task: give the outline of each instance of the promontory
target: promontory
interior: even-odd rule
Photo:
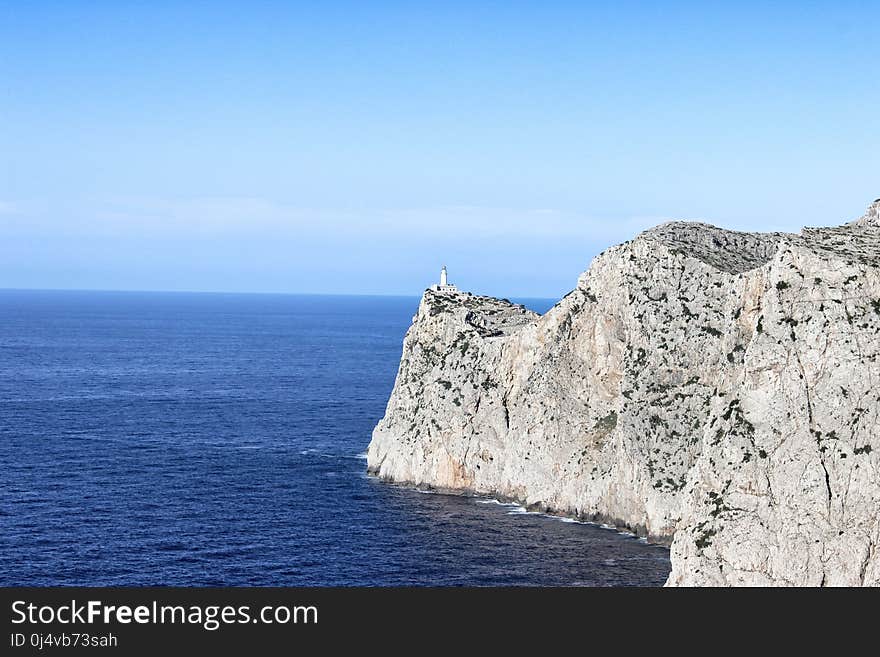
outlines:
[[[467,492],[509,499],[546,511],[627,528],[654,541],[671,542],[672,571],[666,585],[879,585],[880,581],[880,199],[857,221],[834,227],[804,228],[799,234],[735,232],[700,223],[665,223],[597,256],[569,294],[542,316],[508,301],[461,292],[449,286],[426,291],[404,341],[402,359],[385,415],[375,428],[368,452],[368,470],[382,478],[445,491]]]

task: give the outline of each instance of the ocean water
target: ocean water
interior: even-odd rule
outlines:
[[[418,298],[86,292],[0,291],[0,585],[660,585],[669,571],[668,550],[606,528],[564,521],[481,498],[423,493],[366,477],[364,455],[372,428],[382,414],[397,370],[403,336],[417,307]],[[553,301],[527,301],[539,313]]]

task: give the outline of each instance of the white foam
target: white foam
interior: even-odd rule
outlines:
[[[485,498],[483,499],[477,499],[476,502],[482,504],[492,504],[505,507],[517,508],[521,508],[521,505],[511,502],[506,502],[502,501],[492,498]]]
[[[483,498],[475,500],[478,504],[492,504],[509,508],[508,515],[540,515],[547,518],[567,523],[586,525],[596,525],[596,523],[588,521],[584,521],[576,518],[551,514],[540,511],[533,511],[528,509],[522,505],[515,502],[509,502],[503,501],[493,498]],[[613,527],[607,527],[613,529]]]
[[[537,511],[530,511],[524,507],[517,505],[506,513],[509,515],[547,515]]]

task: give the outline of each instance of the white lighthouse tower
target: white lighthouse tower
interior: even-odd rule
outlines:
[[[440,275],[440,280],[439,284],[432,285],[430,289],[436,292],[441,292],[454,293],[458,292],[458,288],[453,284],[448,283],[447,267],[444,265],[441,270]]]

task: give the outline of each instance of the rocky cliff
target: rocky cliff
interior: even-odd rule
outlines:
[[[406,338],[397,379],[385,415],[374,431],[368,454],[368,469],[383,478],[446,490],[469,491],[515,500],[550,511],[625,526],[656,540],[672,540],[672,585],[879,585],[880,577],[880,199],[861,219],[835,228],[806,228],[799,234],[733,232],[698,223],[666,223],[597,256],[570,293],[542,317],[504,300],[470,295],[426,292]]]

